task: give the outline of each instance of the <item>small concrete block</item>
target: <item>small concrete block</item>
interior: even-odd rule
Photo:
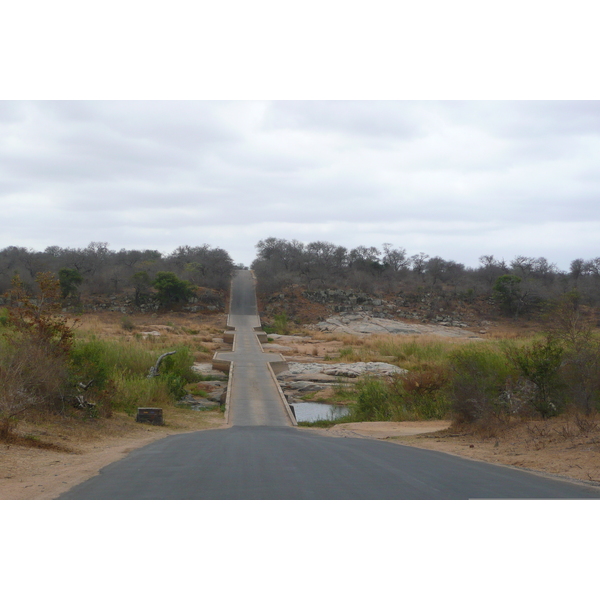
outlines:
[[[144,423],[148,423],[154,425],[164,425],[163,414],[163,408],[138,408],[137,411],[136,422]]]

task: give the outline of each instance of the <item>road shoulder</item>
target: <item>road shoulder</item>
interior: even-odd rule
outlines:
[[[0,445],[0,500],[31,500],[54,499],[75,486],[98,474],[100,469],[124,457],[132,451],[168,436],[195,431],[225,427],[223,414],[219,412],[201,412],[167,409],[165,416],[167,425],[163,427],[138,424],[130,417],[119,415],[113,417],[110,430],[106,432],[99,431],[88,440],[71,439],[64,444],[69,451],[61,452],[31,447]]]

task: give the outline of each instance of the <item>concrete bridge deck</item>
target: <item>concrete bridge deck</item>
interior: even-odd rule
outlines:
[[[233,351],[229,352],[218,352],[215,357],[218,361],[231,361],[228,401],[228,424],[235,426],[294,426],[296,422],[268,363],[279,363],[285,360],[281,355],[264,353],[256,333],[260,326],[260,321],[257,311],[254,277],[250,271],[240,270],[234,275],[231,292],[230,313],[228,320],[229,327],[234,329]]]

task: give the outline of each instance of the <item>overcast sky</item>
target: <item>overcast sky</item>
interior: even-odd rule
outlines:
[[[486,101],[228,101],[0,101],[0,200],[2,211],[0,246],[19,245],[42,250],[51,245],[82,247],[93,241],[108,242],[111,249],[150,248],[168,252],[179,246],[208,244],[228,250],[236,262],[251,263],[258,240],[271,236],[308,242],[321,239],[345,246],[393,244],[413,253],[423,252],[475,266],[483,253],[510,259],[517,255],[544,256],[565,270],[573,258],[600,256],[600,103],[595,101],[492,102]]]

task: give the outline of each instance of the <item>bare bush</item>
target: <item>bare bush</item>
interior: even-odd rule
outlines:
[[[31,299],[19,277],[14,277],[12,287],[7,296],[9,302],[6,326],[2,341],[3,350],[0,360],[0,417],[2,424],[0,435],[8,438],[18,415],[29,409],[58,402],[65,397],[69,379],[69,353],[73,339],[73,332],[59,312],[60,286],[57,278],[47,273],[37,274],[38,293],[36,300]]]
[[[0,437],[6,438],[10,435],[17,416],[25,411],[34,407],[51,406],[59,402],[64,398],[68,384],[68,370],[66,357],[39,343],[31,337],[25,337],[8,347],[3,354],[0,364],[0,416],[2,423],[0,430]]]

